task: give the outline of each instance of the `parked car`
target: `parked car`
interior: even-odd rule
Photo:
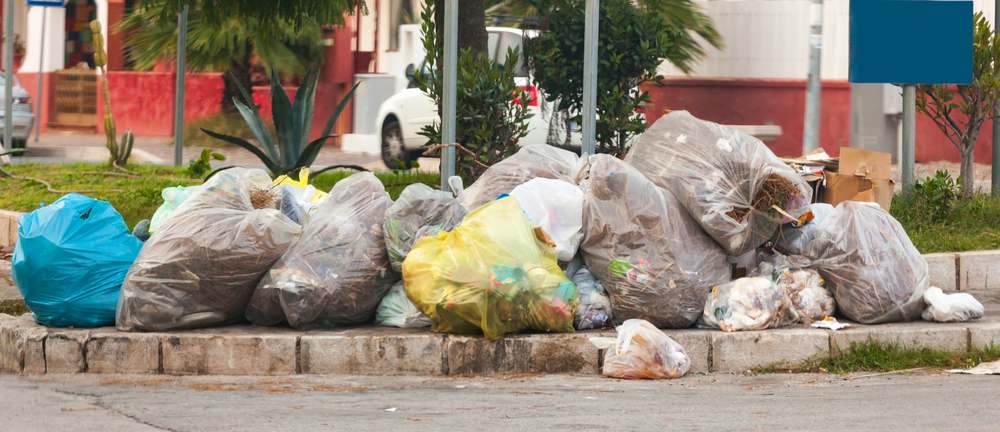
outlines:
[[[14,75],[14,82],[12,90],[13,99],[12,132],[12,148],[25,148],[27,140],[34,125],[35,117],[32,107],[32,101],[30,95]],[[0,134],[2,134],[5,123],[2,120],[4,113],[4,105],[0,105]],[[5,85],[4,75],[0,74],[0,93],[2,93]],[[0,140],[2,140],[2,135],[0,135]]]
[[[421,152],[420,148],[426,145],[427,139],[418,134],[424,126],[440,121],[435,101],[423,93],[416,85],[412,78],[417,65],[409,64],[406,75],[411,81],[407,89],[394,95],[382,103],[376,116],[376,121],[383,162],[390,167],[395,167],[394,158],[405,162],[418,158]],[[544,96],[538,91],[529,75],[524,72],[523,61],[516,66],[520,70],[514,80],[534,99],[527,109],[534,115],[529,119],[528,135],[520,139],[518,145],[523,146],[533,144],[546,143],[549,130],[549,116],[543,114],[543,106],[545,113],[550,114],[554,103],[544,101]],[[487,27],[489,55],[502,65],[505,61],[508,48],[521,48],[523,36],[532,37],[538,35],[537,31],[526,31],[504,27]],[[580,144],[580,137],[577,125],[570,125],[575,129],[570,138],[571,146],[578,148]]]

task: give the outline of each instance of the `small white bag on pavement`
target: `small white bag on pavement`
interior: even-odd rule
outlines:
[[[984,316],[984,306],[970,294],[964,293],[944,294],[940,288],[931,286],[925,291],[923,298],[929,307],[922,313],[922,318],[927,321],[946,322],[962,322],[980,318]]]

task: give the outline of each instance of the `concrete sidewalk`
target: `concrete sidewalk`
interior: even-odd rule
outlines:
[[[482,337],[434,333],[427,329],[404,329],[374,326],[300,331],[288,328],[242,325],[186,331],[150,333],[123,333],[112,328],[86,329],[45,328],[34,323],[29,316],[15,317],[0,314],[0,372],[33,374],[54,373],[135,373],[181,375],[281,375],[314,374],[470,376],[567,373],[592,375],[600,373],[603,355],[588,339],[601,336],[615,337],[615,330],[596,330],[565,334],[516,334],[492,342]],[[784,362],[794,364],[815,356],[824,356],[868,339],[959,352],[1000,342],[1000,294],[993,292],[973,292],[988,307],[986,317],[970,323],[947,323],[914,322],[854,327],[834,332],[801,326],[759,331],[729,333],[703,329],[664,330],[667,334],[685,348],[692,360],[691,372],[744,372],[752,368]]]

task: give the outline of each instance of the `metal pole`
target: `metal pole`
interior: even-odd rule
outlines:
[[[179,15],[178,26],[177,73],[176,82],[174,142],[174,166],[182,166],[183,152],[183,129],[184,107],[185,71],[186,69],[186,50],[188,7],[185,3]]]
[[[35,142],[39,142],[42,106],[43,77],[45,46],[45,37],[47,22],[47,7],[42,7],[42,22],[40,43],[38,79],[36,97],[36,105]]]
[[[598,54],[597,50],[599,29],[599,0],[586,0],[585,9],[584,61],[582,113],[582,153],[589,155],[596,154],[596,102],[598,66]]]
[[[994,196],[1000,196],[1000,105],[994,107],[993,113],[994,117],[992,139],[992,192]],[[1000,0],[996,0],[995,5],[994,23],[995,36],[1000,38]],[[995,69],[1000,73],[1000,65],[994,65]]]
[[[3,63],[5,80],[4,129],[3,143],[6,149],[13,149],[12,134],[12,109],[13,99],[12,95],[13,73],[13,24],[14,4],[14,0],[8,0],[4,2],[4,14],[3,14],[5,34],[5,40],[3,54]]]
[[[456,114],[457,54],[458,0],[445,0],[443,39],[444,45],[443,66],[442,137],[442,144],[451,144],[456,142]],[[455,157],[456,149],[452,147],[444,147],[441,153],[441,189],[447,191],[451,190],[448,179],[455,175]]]
[[[823,0],[812,0],[811,9],[810,58],[807,88],[807,95],[805,111],[804,139],[803,144],[803,155],[819,148],[819,137],[821,102],[821,57],[822,35]]]
[[[915,178],[914,172],[915,158],[915,85],[911,84],[903,85],[902,141],[902,159],[901,157],[903,191],[905,192],[911,189]]]

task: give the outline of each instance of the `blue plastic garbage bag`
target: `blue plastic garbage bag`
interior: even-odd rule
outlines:
[[[94,327],[114,325],[119,293],[128,269],[136,258],[143,243],[131,233],[120,214],[108,203],[73,193],[66,195],[51,205],[21,216],[19,220],[18,239],[13,256],[12,275],[37,323],[52,327]]]

